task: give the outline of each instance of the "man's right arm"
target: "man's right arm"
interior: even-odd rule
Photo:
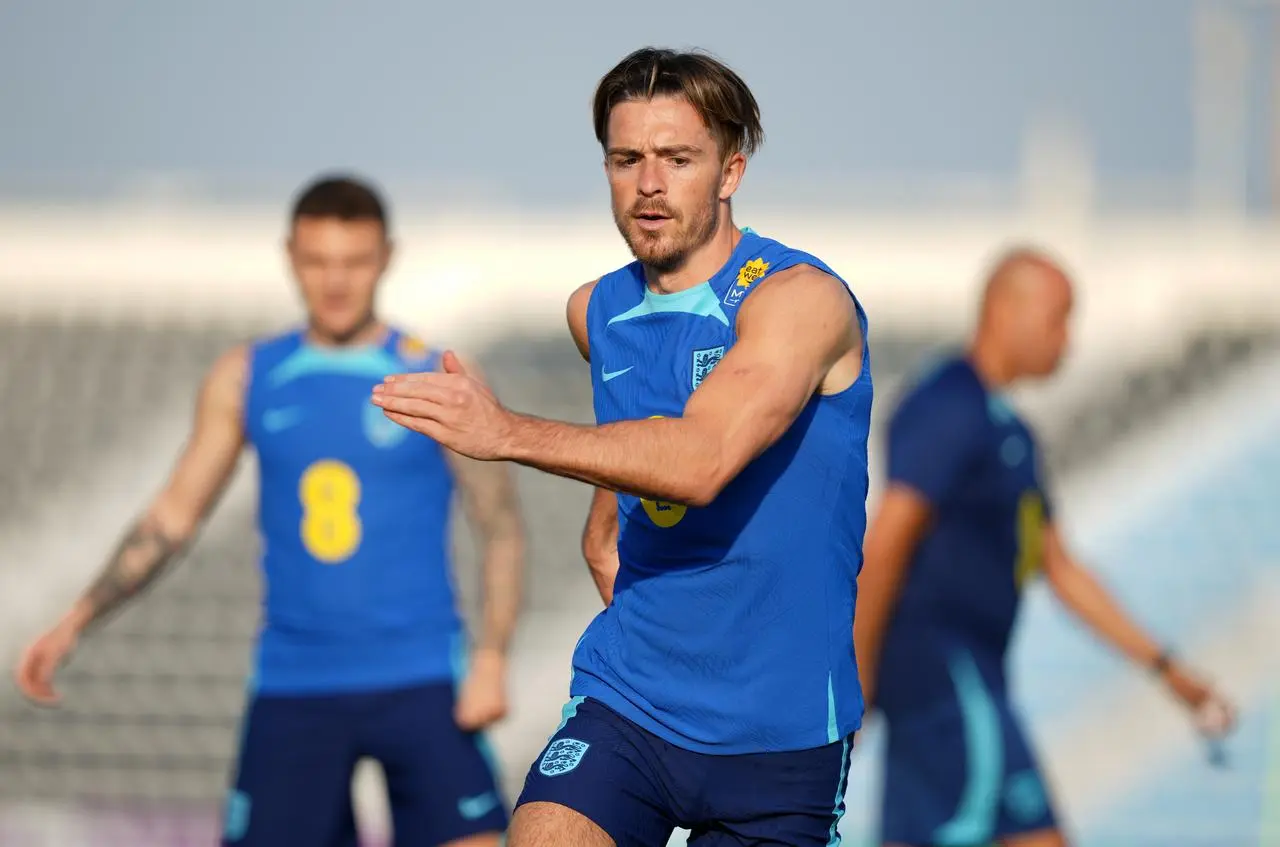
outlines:
[[[189,542],[223,490],[237,462],[244,443],[242,416],[247,354],[244,348],[236,348],[220,357],[206,377],[200,389],[192,431],[167,482],[141,518],[130,528],[104,569],[74,610],[75,617],[83,626],[101,619],[147,587],[182,548]]]
[[[247,366],[247,352],[242,346],[223,354],[206,376],[199,393],[192,431],[164,487],[136,523],[130,527],[96,580],[56,626],[28,648],[18,669],[18,682],[24,693],[35,700],[53,701],[52,674],[84,630],[105,618],[150,585],[191,539],[225,487],[235,467],[244,442],[242,422],[243,396]]]

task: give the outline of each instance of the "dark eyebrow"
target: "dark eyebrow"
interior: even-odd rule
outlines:
[[[654,149],[655,154],[661,157],[670,157],[702,153],[701,148],[693,145],[673,145]],[[618,156],[642,158],[644,154],[638,149],[615,147],[608,150],[608,156]]]

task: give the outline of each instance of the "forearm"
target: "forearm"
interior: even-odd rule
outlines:
[[[872,707],[875,701],[884,634],[896,599],[896,591],[891,596],[886,585],[869,582],[865,588],[860,587],[855,614],[853,635],[856,659],[865,702],[868,708]]]
[[[864,566],[859,576],[853,635],[856,659],[866,704],[869,709],[875,700],[883,642],[899,599],[908,569],[916,535],[914,526],[887,527],[876,521],[868,533],[864,547]]]
[[[573,478],[605,488],[645,498],[699,506],[714,498],[723,475],[720,454],[721,439],[709,437],[697,426],[679,418],[663,418],[635,421],[624,421],[598,426],[582,426],[520,415],[513,429],[509,459],[553,474]]]
[[[612,602],[616,578],[620,565],[617,548],[616,524],[613,533],[607,537],[584,536],[583,554],[591,576],[604,605],[608,607]]]
[[[504,656],[510,645],[521,606],[523,574],[526,545],[524,531],[515,484],[508,466],[502,463],[476,461],[451,452],[447,455],[462,497],[462,503],[480,555],[483,586],[481,620],[477,633],[477,648],[493,655]]]
[[[175,558],[185,544],[186,538],[181,534],[165,530],[153,516],[147,516],[134,525],[126,534],[95,581],[72,609],[68,617],[77,630],[82,630],[103,619],[149,587]]]
[[[868,709],[873,705],[877,686],[881,641],[882,625],[880,621],[872,621],[869,613],[863,612],[859,601],[859,608],[855,614],[853,636],[855,647],[855,654],[864,700]]]
[[[490,535],[484,543],[482,621],[477,648],[506,655],[517,624],[523,596],[522,576],[525,547],[522,533],[513,529]]]
[[[582,553],[601,598],[606,608],[612,602],[615,579],[620,565],[618,554],[618,508],[615,492],[596,487],[582,537]]]
[[[1161,653],[1161,647],[1137,625],[1118,602],[1086,568],[1072,564],[1051,577],[1051,585],[1059,599],[1100,637],[1133,661],[1145,667],[1152,667]]]

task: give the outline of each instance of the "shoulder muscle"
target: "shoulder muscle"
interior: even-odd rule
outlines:
[[[209,415],[220,418],[229,417],[238,421],[244,406],[248,377],[250,353],[247,345],[238,345],[223,353],[215,362],[206,375],[200,391],[198,410],[200,420]]]
[[[745,300],[738,314],[737,331],[740,340],[762,339],[768,341],[770,347],[785,349],[810,360],[817,368],[815,390],[841,390],[856,379],[861,363],[862,336],[853,298],[843,282],[818,268],[808,265],[798,265],[775,274],[762,281],[758,290]],[[828,386],[827,373],[840,364],[842,386]]]
[[[589,361],[589,346],[587,326],[587,313],[590,300],[599,280],[579,286],[569,297],[566,310],[566,315],[570,331],[583,359]]]

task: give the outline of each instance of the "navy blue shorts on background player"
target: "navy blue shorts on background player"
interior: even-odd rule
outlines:
[[[957,698],[936,703],[911,714],[890,717],[884,764],[881,827],[882,843],[918,847],[971,847],[988,844],[995,838],[1057,828],[1054,812],[1033,752],[1009,700],[986,689],[971,662],[962,659],[956,663]]]
[[[477,834],[505,831],[507,817],[483,735],[464,733],[453,720],[454,694],[452,683],[435,683],[390,691],[322,696],[257,696],[251,701],[245,720],[244,739],[235,788],[227,802],[223,844],[229,847],[355,847],[357,840],[351,798],[351,777],[360,758],[376,758],[385,771],[396,845],[437,845]]]
[[[689,843],[707,847],[714,845],[774,845],[792,847],[826,847],[834,842],[843,810],[851,740],[802,751],[724,755],[697,753],[674,746],[593,700],[575,698],[566,709],[566,718],[531,769],[518,804],[547,801],[573,809],[596,823],[621,847],[663,847],[676,827],[691,829]]]

